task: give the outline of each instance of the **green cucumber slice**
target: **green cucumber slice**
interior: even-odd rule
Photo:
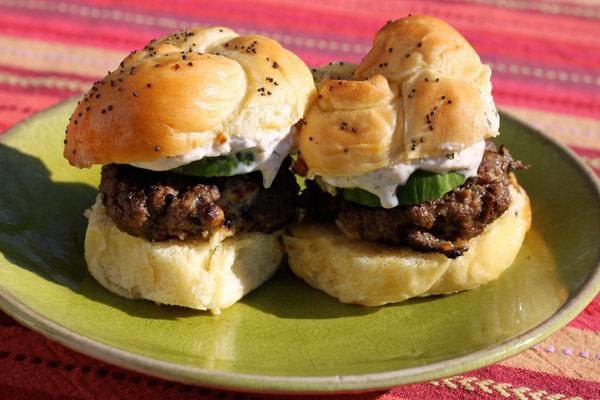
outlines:
[[[444,174],[438,174],[426,171],[418,170],[413,173],[405,184],[397,187],[396,194],[400,205],[410,205],[419,204],[431,200],[440,198],[448,192],[463,184],[466,179],[463,175],[455,172],[451,172]],[[343,189],[343,195],[344,199],[363,205],[371,207],[381,207],[381,203],[376,195],[359,188]]]
[[[396,192],[400,205],[410,205],[419,204],[431,200],[440,198],[448,192],[453,190],[464,183],[467,179],[462,175],[455,172],[451,172],[444,174],[438,174],[426,171],[416,170],[410,177],[405,185],[399,186]]]
[[[361,205],[372,207],[382,207],[379,198],[374,194],[365,190],[358,188],[347,188],[342,190],[342,194],[344,199]]]
[[[171,171],[179,174],[206,177],[231,176],[242,165],[250,165],[254,160],[254,156],[252,152],[244,151],[231,155],[227,155],[215,157],[207,157],[183,166],[175,168]]]

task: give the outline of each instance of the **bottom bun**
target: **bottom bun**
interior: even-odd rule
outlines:
[[[172,240],[160,242],[150,242],[144,239],[132,236],[119,230],[108,215],[99,197],[95,204],[87,214],[89,221],[85,239],[85,257],[91,275],[105,287],[116,294],[131,299],[145,299],[165,304],[183,306],[201,310],[209,310],[215,314],[230,306],[271,277],[280,265],[284,254],[280,240],[280,234],[244,233],[232,236],[213,237],[208,241],[200,239],[184,241]]]
[[[402,301],[413,297],[452,293],[474,288],[496,278],[512,264],[523,242],[525,235],[531,224],[531,211],[528,195],[514,180],[510,188],[511,202],[508,210],[492,223],[479,235],[468,242],[468,252],[455,259],[450,259],[439,253],[428,253],[418,252],[405,247],[396,247],[382,244],[351,239],[347,237],[333,224],[301,224],[293,226],[284,238],[284,244],[288,254],[289,264],[294,273],[312,286],[323,291],[345,303],[375,306]]]

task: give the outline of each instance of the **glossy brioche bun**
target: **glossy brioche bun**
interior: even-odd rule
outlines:
[[[401,247],[397,247],[347,238],[335,225],[301,224],[292,227],[284,239],[289,264],[294,273],[312,286],[323,291],[345,303],[375,306],[402,301],[412,297],[451,293],[471,289],[495,279],[510,266],[518,253],[531,222],[531,212],[529,200],[526,193],[515,181],[511,188],[511,204],[508,210],[485,229],[483,233],[468,242],[469,251],[455,259],[450,259],[439,253],[424,253]]]
[[[311,108],[306,117],[299,136],[299,149],[305,162],[309,168],[307,178],[312,178],[316,175],[329,176],[357,175],[388,166],[392,161],[392,153],[390,149],[398,143],[394,139],[394,131],[398,114],[393,105],[396,95],[384,77],[378,75],[367,81],[347,81],[332,79],[325,82],[321,88],[317,102]],[[358,103],[357,98],[362,99]]]
[[[87,214],[89,221],[85,239],[85,258],[91,275],[109,291],[130,299],[146,299],[159,303],[182,306],[200,310],[209,310],[216,315],[270,278],[278,268],[284,256],[279,234],[243,233],[228,237],[213,236],[210,241],[203,240],[151,242],[144,239],[132,236],[119,230],[108,215],[99,197],[96,203]]]
[[[308,167],[308,176],[353,176],[401,161],[425,157],[442,157],[452,152],[460,151],[476,142],[498,135],[499,119],[491,93],[490,68],[482,63],[474,50],[459,33],[443,21],[428,16],[411,16],[386,24],[376,35],[373,47],[353,73],[352,79],[322,79],[333,75],[326,71],[313,73],[318,77],[318,98],[308,111],[299,136],[299,149]],[[372,86],[384,92],[374,101]],[[347,77],[351,65],[345,65],[344,71]],[[365,150],[365,146],[375,150],[375,154]]]
[[[94,164],[143,162],[186,153],[200,146],[215,143],[221,144],[233,137],[255,138],[288,129],[301,118],[315,90],[310,70],[299,58],[268,37],[255,35],[239,36],[232,30],[220,27],[185,30],[151,42],[141,51],[131,53],[118,68],[96,83],[78,104],[68,124],[64,154],[71,164],[80,167],[89,167]]]

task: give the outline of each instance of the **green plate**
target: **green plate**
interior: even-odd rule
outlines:
[[[533,166],[519,175],[532,199],[534,224],[515,263],[496,281],[472,291],[448,296],[414,300],[395,305],[371,308],[342,304],[305,284],[283,268],[275,278],[217,317],[205,313],[119,298],[98,285],[87,272],[82,252],[86,221],[82,213],[94,200],[100,169],[80,170],[69,166],[62,156],[64,129],[75,102],[69,101],[26,120],[0,139],[0,307],[24,324],[73,349],[120,366],[187,383],[250,391],[287,392],[316,392],[372,390],[456,374],[489,364],[528,348],[574,318],[599,291],[600,275],[597,271],[600,254],[600,196],[597,182],[590,172],[562,145],[503,115],[501,141],[507,144],[515,156]]]

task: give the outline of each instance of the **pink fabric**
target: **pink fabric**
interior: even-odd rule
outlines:
[[[200,2],[189,0],[136,0],[125,2],[113,0],[18,1],[0,0],[0,132],[28,116],[80,92],[111,68],[118,55],[143,45],[152,38],[185,26],[212,24],[228,26],[243,32],[258,32],[273,36],[313,66],[335,60],[358,62],[370,46],[373,35],[386,20],[399,18],[409,13],[434,15],[446,20],[463,33],[493,70],[494,97],[499,104],[536,114],[535,120],[564,140],[600,175],[600,4],[589,1],[497,1],[335,0],[313,2],[262,0],[253,1],[225,0]],[[510,360],[456,377],[368,394],[331,396],[332,399],[461,399],[506,398],[522,399],[577,398],[600,399],[600,298],[596,298],[574,321],[547,341]],[[264,399],[282,398],[278,396],[238,394],[173,383],[114,367],[67,349],[22,326],[0,311],[0,399]]]

